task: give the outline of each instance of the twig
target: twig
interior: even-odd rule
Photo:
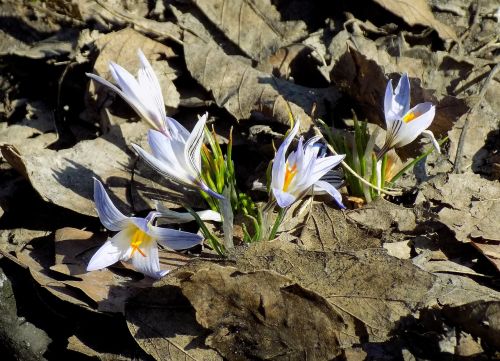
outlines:
[[[461,161],[465,139],[468,129],[470,118],[480,103],[490,83],[499,69],[500,69],[500,63],[497,63],[491,71],[489,75],[485,81],[479,93],[477,102],[474,105],[467,113],[466,117],[459,140],[456,153],[454,166],[453,173],[460,173]]]

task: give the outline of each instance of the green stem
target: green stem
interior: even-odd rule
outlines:
[[[270,240],[274,239],[281,223],[282,222],[286,212],[287,208],[282,208],[280,207],[275,221],[270,234],[269,239]]]

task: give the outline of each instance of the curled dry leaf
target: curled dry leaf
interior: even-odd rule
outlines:
[[[304,87],[282,79],[277,79],[270,75],[259,71],[233,57],[226,54],[215,42],[206,40],[186,31],[184,38],[184,50],[187,67],[191,74],[203,87],[211,92],[217,104],[227,110],[237,119],[247,119],[254,115],[260,115],[287,125],[289,124],[289,114],[288,101],[292,113],[296,118],[300,118],[302,130],[307,131],[312,124],[310,113],[315,103],[317,107],[317,113],[319,117],[326,115],[326,104],[333,106],[340,96],[335,88],[316,89]],[[190,23],[200,24],[195,19]]]
[[[209,0],[195,0],[194,3],[210,20],[216,26],[233,42],[246,54],[254,60],[261,60],[270,54],[270,52],[283,46],[288,45],[306,36],[306,24],[301,20],[282,21],[280,14],[270,0],[259,0],[255,1],[241,0],[230,1],[220,0],[213,1]]]
[[[430,8],[429,3],[425,0],[372,0],[397,16],[402,18],[408,25],[420,25],[427,26],[434,29],[443,40],[450,40],[459,41],[453,29],[437,20],[434,16]]]

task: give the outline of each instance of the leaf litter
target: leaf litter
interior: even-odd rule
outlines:
[[[0,191],[0,268],[11,266],[27,270],[44,302],[51,298],[80,310],[97,328],[107,314],[121,321],[119,331],[138,342],[122,353],[77,330],[59,334],[45,323],[50,337],[62,341],[38,360],[68,358],[68,353],[100,359],[151,359],[193,360],[300,359],[396,359],[498,356],[500,240],[498,236],[498,111],[499,78],[494,66],[498,61],[497,11],[492,0],[465,7],[461,2],[371,1],[362,10],[358,4],[332,5],[335,10],[313,11],[312,6],[263,1],[212,2],[201,0],[148,6],[140,2],[97,1],[55,2],[2,2],[2,13],[21,27],[1,27],[0,86],[3,92],[0,119],[0,170],[4,191]],[[237,247],[226,259],[217,259],[206,250],[183,254],[160,249],[160,265],[172,273],[158,282],[142,277],[125,263],[97,272],[86,273],[86,264],[108,235],[88,219],[96,216],[92,196],[92,176],[104,181],[119,209],[128,214],[145,214],[160,200],[165,207],[179,210],[182,205],[174,199],[183,190],[153,173],[129,148],[131,141],[145,147],[147,128],[120,98],[86,81],[83,73],[91,71],[110,80],[108,64],[111,60],[135,74],[138,48],[143,50],[158,75],[169,115],[176,115],[191,130],[197,115],[209,110],[217,131],[238,133],[237,164],[252,174],[256,156],[272,158],[270,144],[260,144],[251,128],[259,125],[274,140],[290,123],[289,112],[301,120],[302,132],[315,128],[318,118],[343,129],[351,125],[352,110],[362,119],[384,126],[382,101],[387,80],[409,73],[413,104],[429,101],[437,105],[436,118],[430,129],[440,138],[450,137],[441,155],[431,155],[402,179],[403,196],[380,199],[356,209],[337,211],[329,203],[305,200],[289,212],[278,239]],[[40,203],[56,216],[66,212],[72,216],[43,224],[29,223],[13,196],[22,194],[24,207]],[[404,161],[413,159],[423,147],[417,142],[398,152]],[[203,203],[198,195],[189,193],[185,201],[200,208]],[[73,142],[60,142],[71,133]],[[265,166],[260,174],[252,175],[264,180]]]

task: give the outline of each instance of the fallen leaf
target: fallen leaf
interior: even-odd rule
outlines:
[[[181,282],[182,291],[196,310],[196,320],[204,327],[212,331],[207,340],[208,345],[215,348],[227,359],[249,360],[254,359],[280,359],[280,355],[286,354],[288,359],[296,359],[305,354],[312,359],[332,359],[341,353],[339,346],[339,333],[344,330],[343,320],[322,297],[295,284],[288,278],[266,270],[244,273],[233,267],[224,267],[213,264],[207,264],[199,267],[196,273]],[[322,333],[316,332],[320,328]]]
[[[433,276],[420,270],[409,262],[388,256],[384,250],[377,248],[355,251],[336,251],[304,250],[290,243],[276,241],[274,242],[263,242],[253,245],[235,261],[239,270],[246,272],[262,269],[272,270],[291,279],[298,284],[324,297],[343,318],[349,326],[341,337],[342,347],[350,347],[357,339],[367,336],[371,342],[380,342],[388,339],[395,324],[400,318],[410,314],[417,309],[431,287],[433,282]],[[359,328],[356,324],[361,324],[366,331]]]
[[[407,24],[412,26],[417,25],[421,25],[430,27],[436,30],[436,31],[443,40],[450,40],[459,41],[453,29],[437,20],[434,16],[427,1],[423,0],[417,0],[413,1],[407,0],[372,0],[397,16],[402,18]]]
[[[500,242],[492,241],[487,241],[480,239],[476,239],[471,241],[472,245],[478,249],[500,272]]]
[[[307,35],[306,28],[306,24],[300,20],[291,20],[285,21],[281,19],[281,14],[270,0],[258,0],[254,1],[242,0],[227,2],[223,0],[212,1],[202,0],[193,1],[200,10],[208,17],[208,19],[246,54],[253,59],[258,60],[265,58],[271,51],[292,43]]]
[[[3,155],[15,169],[27,177],[35,189],[46,201],[85,215],[96,216],[93,201],[93,188],[92,177],[96,177],[105,183],[110,188],[113,200],[126,214],[151,209],[155,206],[150,199],[171,200],[166,206],[175,208],[180,199],[176,193],[171,190],[172,186],[166,186],[161,177],[148,167],[139,162],[138,171],[127,147],[131,142],[144,146],[146,142],[147,126],[143,123],[126,123],[115,127],[108,133],[96,139],[81,141],[71,148],[58,151],[43,149],[35,153],[19,153],[9,145],[0,146]],[[194,204],[199,203],[201,198],[194,192],[185,192],[184,197],[189,197]],[[128,205],[129,201],[129,188],[133,197],[131,211]],[[163,183],[158,183],[152,180],[156,180]],[[128,144],[123,140],[127,138]]]
[[[257,70],[233,57],[225,54],[214,41],[206,41],[190,32],[185,32],[184,43],[184,50],[187,67],[191,74],[206,90],[211,91],[216,103],[227,110],[237,119],[248,119],[253,115],[261,115],[268,119],[272,119],[283,124],[289,125],[289,104],[293,115],[301,121],[301,127],[305,132],[313,124],[310,115],[314,104],[317,104],[317,113],[319,117],[326,115],[325,102],[332,106],[337,102],[339,96],[335,88],[315,89],[303,87],[282,79],[278,79]]]

